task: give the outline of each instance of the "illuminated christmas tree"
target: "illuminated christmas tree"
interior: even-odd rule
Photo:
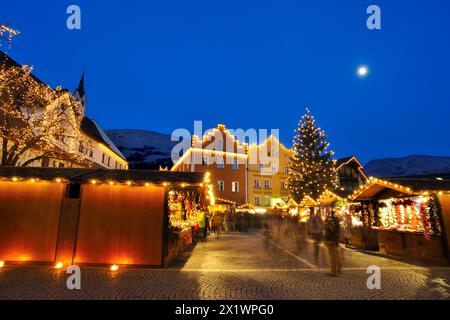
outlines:
[[[337,175],[335,168],[335,162],[332,158],[333,152],[327,150],[329,146],[324,131],[317,127],[315,119],[307,108],[305,115],[303,115],[296,132],[293,142],[293,147],[295,154],[290,160],[290,165],[289,188],[293,197],[297,201],[302,201],[304,197],[308,195],[316,200],[324,191],[328,190],[332,191],[336,189]]]

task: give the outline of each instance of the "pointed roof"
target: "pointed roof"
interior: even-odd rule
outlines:
[[[75,92],[74,91],[74,95],[81,99],[83,99],[84,98],[86,94],[84,84],[85,72],[83,71],[79,84]]]
[[[101,128],[95,121],[86,116],[82,119],[81,126],[81,130],[86,134],[98,142],[99,142],[110,148],[117,155],[124,160],[126,160],[126,158],[111,140],[109,137]]]

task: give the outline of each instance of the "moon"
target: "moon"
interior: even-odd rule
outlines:
[[[367,66],[359,66],[357,72],[358,76],[361,77],[366,77],[368,74],[369,70]]]

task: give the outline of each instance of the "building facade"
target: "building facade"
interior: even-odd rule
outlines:
[[[290,194],[288,188],[289,164],[290,158],[293,154],[293,151],[284,147],[276,137],[270,136],[267,140],[258,145],[250,145],[248,153],[248,169],[247,173],[248,179],[248,203],[257,208],[270,208],[281,202],[281,200],[287,200]]]
[[[224,125],[220,125],[201,138],[193,136],[191,148],[187,150],[171,169],[173,171],[210,173],[216,199],[218,203],[232,204],[236,206],[247,205],[262,212],[277,205],[288,202],[290,198],[290,192],[288,188],[289,166],[290,159],[294,154],[293,150],[285,147],[276,137],[270,136],[260,144],[253,144],[249,146],[245,143],[241,143],[228,131]],[[336,169],[338,173],[338,183],[339,189],[335,192],[343,196],[350,194],[369,180],[362,170],[363,166],[354,156],[336,160]]]
[[[351,194],[361,186],[367,183],[369,179],[368,178],[363,171],[363,166],[356,156],[351,156],[344,158],[338,159],[336,162],[336,169],[338,173],[338,186],[340,194]]]
[[[201,138],[193,136],[191,148],[186,151],[176,164],[172,167],[171,171],[210,173],[215,197],[217,203],[222,203],[239,205],[247,203],[247,145],[236,140],[234,136],[233,137],[223,124],[217,127]]]

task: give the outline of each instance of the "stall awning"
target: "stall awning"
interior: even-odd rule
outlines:
[[[332,205],[334,202],[344,200],[340,196],[335,193],[328,190],[327,190],[319,197],[318,201],[317,201],[319,205],[326,206]]]
[[[313,198],[307,195],[303,198],[303,199],[299,205],[299,207],[310,207],[317,206],[318,204]]]
[[[400,184],[374,178],[371,178],[367,184],[361,187],[357,190],[354,193],[350,198],[357,201],[374,199],[381,193],[388,190],[395,194],[395,197],[402,197],[415,195],[418,194],[411,189],[411,188],[400,185]]]

